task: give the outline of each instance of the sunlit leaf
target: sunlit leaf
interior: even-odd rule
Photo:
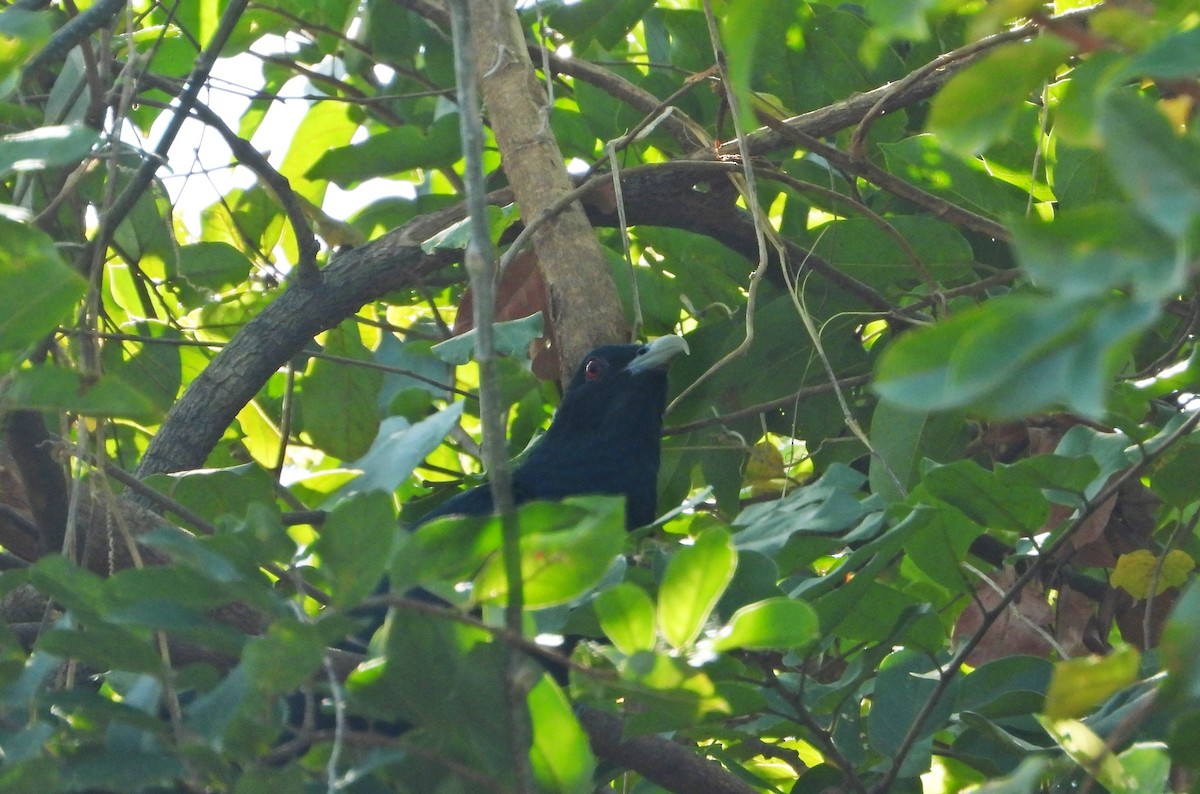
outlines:
[[[1056,69],[1074,49],[1064,39],[1053,36],[1038,36],[1024,41],[1002,45],[994,49],[979,61],[950,80],[935,97],[930,113],[929,127],[944,145],[965,155],[979,154],[991,144],[1008,136],[1017,120],[1020,108],[1053,74]]]
[[[1123,646],[1106,657],[1091,656],[1069,659],[1057,663],[1047,692],[1044,712],[1048,720],[1081,717],[1116,692],[1132,683],[1136,679],[1140,657],[1136,649],[1129,646]]]
[[[732,578],[736,567],[737,553],[728,530],[717,527],[701,532],[692,546],[680,548],[673,556],[664,574],[659,593],[657,615],[660,631],[671,645],[678,648],[688,646],[696,639],[725,588]]]
[[[752,649],[784,649],[802,647],[818,638],[818,619],[814,610],[806,603],[786,598],[775,598],[742,607],[731,618],[726,629],[719,634],[714,642],[714,650],[725,651],[737,648]]]
[[[594,608],[605,634],[621,652],[630,655],[636,651],[653,649],[655,638],[655,610],[653,601],[641,588],[630,583],[621,583],[602,592],[594,602]]]

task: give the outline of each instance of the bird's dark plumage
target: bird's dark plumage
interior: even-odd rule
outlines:
[[[606,494],[626,496],[626,525],[631,528],[650,523],[656,514],[656,485],[660,456],[660,440],[667,389],[666,368],[674,357],[687,351],[686,341],[676,336],[666,336],[644,345],[613,345],[596,348],[586,356],[570,382],[549,428],[529,451],[512,476],[514,502],[518,504],[535,499],[555,499],[584,494]],[[422,522],[441,515],[490,513],[493,507],[489,486],[484,485],[454,496],[426,515]]]
[[[666,336],[644,345],[615,345],[596,348],[587,355],[570,382],[549,428],[527,453],[512,474],[513,496],[516,504],[539,499],[555,499],[584,494],[623,495],[626,499],[626,526],[632,528],[650,523],[656,517],[656,492],[660,453],[660,440],[667,389],[666,367],[677,355],[687,352],[687,344],[678,336]],[[489,484],[455,495],[425,515],[420,524],[443,515],[484,515],[494,510]],[[354,646],[364,646],[384,620],[386,609],[374,608],[357,611],[366,620]],[[304,697],[298,693],[287,699],[293,723],[299,724],[304,717]],[[375,729],[396,736],[408,727],[403,723],[376,724]],[[441,603],[435,596],[416,588],[407,596]],[[329,715],[322,711],[316,717],[318,724],[326,725]],[[380,592],[387,590],[386,581],[380,585]]]

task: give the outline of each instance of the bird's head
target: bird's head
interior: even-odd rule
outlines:
[[[596,348],[587,354],[569,383],[550,429],[574,433],[589,433],[611,431],[627,434],[648,423],[652,425],[656,442],[666,401],[667,385],[666,371],[672,359],[689,350],[686,341],[677,336],[667,335],[646,344],[609,345]]]

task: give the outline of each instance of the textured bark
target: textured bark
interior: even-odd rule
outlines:
[[[480,86],[492,130],[501,153],[504,168],[523,218],[528,221],[536,218],[573,188],[557,143],[550,128],[545,93],[536,77],[513,5],[509,0],[478,0],[471,4],[471,23],[476,52]],[[599,344],[627,341],[628,332],[616,288],[604,256],[581,206],[576,202],[533,236],[533,245],[550,293],[550,320],[560,347],[560,373],[564,383],[587,351]]]
[[[757,790],[734,776],[718,763],[698,755],[694,750],[661,737],[648,735],[626,740],[622,739],[623,723],[619,717],[592,709],[585,708],[577,710],[577,717],[587,733],[593,751],[606,761],[634,771],[668,791],[692,794],[754,794]]]

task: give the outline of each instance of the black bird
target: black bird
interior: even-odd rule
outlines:
[[[631,529],[650,523],[656,516],[657,476],[660,459],[660,439],[668,385],[665,371],[673,358],[689,351],[685,340],[671,334],[644,345],[633,344],[601,346],[588,353],[570,382],[548,429],[530,448],[512,474],[514,504],[586,494],[623,495],[626,499],[626,527]],[[485,484],[451,497],[423,516],[413,529],[434,518],[447,515],[484,515],[494,511],[490,485]],[[364,628],[346,650],[364,647],[386,616],[385,607],[355,611],[364,620]],[[287,698],[290,725],[301,725],[307,706],[303,693],[295,693]],[[405,722],[368,722],[372,729],[388,735],[398,735],[409,727]],[[408,597],[439,603],[445,603],[420,588],[408,592]],[[331,728],[330,715],[322,709],[315,715],[318,727]],[[565,683],[565,670],[553,669],[551,673]],[[376,592],[387,591],[386,580]]]
[[[660,457],[660,440],[667,389],[666,369],[673,358],[689,351],[684,339],[670,334],[645,345],[634,344],[601,346],[588,353],[570,382],[549,428],[526,454],[511,476],[514,503],[587,494],[625,495],[626,499],[626,526],[630,529],[650,523],[656,517],[656,486]],[[425,515],[420,523],[445,514],[483,515],[494,509],[489,485],[482,485],[452,497]]]

